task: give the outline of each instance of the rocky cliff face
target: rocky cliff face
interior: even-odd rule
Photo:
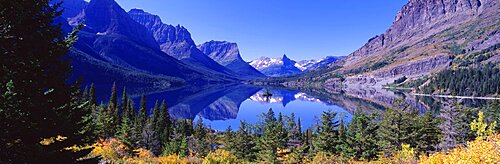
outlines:
[[[464,66],[464,63],[474,63],[474,59],[480,56],[490,62],[498,62],[498,45],[500,41],[500,21],[499,2],[495,0],[444,0],[440,1],[430,0],[410,0],[397,14],[392,26],[383,34],[373,37],[363,46],[341,61],[330,65],[330,68],[342,67],[335,72],[349,75],[346,79],[346,83],[356,85],[365,84],[378,86],[391,82],[395,79],[404,76],[416,78],[451,67]]]
[[[93,83],[101,89],[108,89],[114,81],[120,86],[139,87],[147,87],[165,89],[174,85],[178,86],[187,81],[192,82],[208,81],[207,78],[214,82],[217,77],[205,75],[195,70],[191,67],[167,55],[161,51],[152,34],[143,26],[132,20],[124,10],[115,2],[111,0],[93,0],[88,3],[82,0],[69,0],[64,7],[65,11],[59,20],[63,23],[63,27],[68,33],[72,28],[69,24],[75,25],[83,20],[86,26],[83,30],[79,32],[79,39],[73,46],[70,53],[75,78],[84,77],[84,83],[87,84]],[[81,11],[74,17],[68,17],[75,15],[75,11]],[[81,6],[85,3],[85,7]]]
[[[98,35],[111,35],[116,34],[125,36],[140,45],[155,49],[159,49],[159,47],[152,35],[145,27],[139,24],[130,18],[125,10],[124,10],[113,0],[91,0],[85,10],[69,22],[79,22],[84,21],[86,25],[84,30]]]
[[[148,13],[140,9],[134,9],[128,12],[131,18],[147,28],[153,35],[156,41],[160,46],[162,51],[175,58],[185,63],[197,68],[201,71],[208,71],[215,74],[219,74],[231,76],[237,75],[234,72],[222,66],[216,62],[211,59],[206,55],[198,49],[195,43],[192,39],[190,34],[187,29],[180,25],[174,26],[163,23],[159,17],[159,16]]]
[[[198,48],[212,59],[222,65],[237,73],[242,77],[246,77],[252,79],[265,77],[265,76],[247,63],[241,57],[237,44],[229,42],[223,41],[210,41],[197,46]]]
[[[345,61],[346,61],[345,65],[351,65],[361,60],[365,57],[382,51],[386,51],[402,45],[414,43],[436,33],[458,24],[475,18],[482,10],[487,1],[496,1],[494,0],[444,0],[440,1],[432,0],[410,0],[397,14],[393,24],[386,32],[371,39],[362,47],[351,54]],[[497,3],[495,2],[487,2],[490,3]]]

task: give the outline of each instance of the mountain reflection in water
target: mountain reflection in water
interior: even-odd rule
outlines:
[[[395,101],[401,101],[406,105],[410,105],[413,109],[423,113],[434,107],[439,105],[440,100],[424,99],[407,94],[372,88],[352,88],[344,89],[340,92],[333,92],[322,89],[314,88],[265,88],[257,86],[238,84],[230,84],[226,85],[215,85],[187,86],[166,91],[154,92],[145,93],[147,100],[147,109],[153,108],[156,100],[160,101],[165,100],[171,117],[175,119],[191,119],[195,120],[202,118],[206,124],[217,130],[225,130],[229,125],[234,129],[238,128],[240,121],[245,121],[249,123],[257,123],[262,113],[267,112],[269,108],[272,108],[276,114],[280,113],[287,115],[294,113],[296,118],[301,118],[303,129],[310,127],[315,123],[323,112],[330,109],[338,113],[338,118],[343,117],[344,122],[348,123],[352,116],[350,115],[358,109],[368,114],[382,111],[389,107],[394,107]],[[140,99],[141,89],[133,88],[129,90],[136,91],[130,94],[138,108]],[[266,92],[270,92],[273,96],[268,96]]]

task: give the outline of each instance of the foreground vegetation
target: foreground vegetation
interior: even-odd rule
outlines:
[[[145,108],[145,97],[142,98],[139,113],[129,112],[133,116],[128,115],[129,111],[135,111],[130,100],[126,101],[129,105],[122,105],[122,114],[117,114],[117,108],[109,105],[116,99],[112,94],[110,102],[106,105],[94,106],[95,114],[96,131],[100,139],[93,147],[93,151],[88,157],[99,157],[102,161],[123,163],[314,163],[342,163],[373,162],[377,163],[398,162],[413,163],[417,162],[426,163],[437,163],[473,162],[488,163],[500,162],[498,126],[500,113],[497,102],[492,103],[489,107],[472,109],[459,106],[445,107],[437,118],[431,113],[420,114],[408,106],[402,106],[387,109],[382,115],[374,114],[367,115],[360,111],[355,112],[350,124],[345,124],[342,115],[331,111],[325,111],[317,124],[313,127],[303,130],[299,119],[292,114],[288,116],[280,114],[275,114],[272,109],[261,115],[259,123],[253,125],[242,121],[238,129],[234,130],[230,127],[222,132],[217,132],[205,126],[201,118],[193,124],[190,120],[171,120],[169,115],[164,105],[155,105],[151,117],[147,116]],[[119,124],[102,118],[113,118],[117,120],[121,120]]]

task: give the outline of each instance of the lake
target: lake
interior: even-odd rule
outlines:
[[[441,103],[448,103],[449,99],[437,99],[429,97],[416,97],[403,92],[391,91],[369,87],[363,88],[350,88],[334,91],[315,88],[280,88],[274,87],[266,88],[257,86],[238,84],[227,84],[224,85],[186,86],[169,90],[161,91],[154,91],[137,88],[127,90],[134,101],[137,109],[138,108],[141,94],[146,95],[148,109],[153,108],[156,100],[160,101],[165,100],[170,114],[174,119],[191,119],[195,121],[201,118],[205,124],[216,130],[224,130],[229,126],[236,130],[239,126],[241,120],[254,124],[258,122],[262,113],[266,112],[271,108],[276,114],[281,113],[286,116],[294,113],[296,118],[300,118],[303,130],[313,126],[318,120],[323,111],[330,110],[334,111],[338,113],[338,119],[342,118],[345,123],[349,123],[352,117],[352,113],[359,109],[366,113],[380,112],[384,110],[388,107],[393,107],[396,102],[411,106],[415,110],[422,112],[438,110]],[[482,101],[475,101],[467,100],[466,104],[470,104],[472,106],[486,104]],[[106,101],[106,95],[101,95],[101,100]],[[271,93],[273,96],[266,96],[266,93]]]

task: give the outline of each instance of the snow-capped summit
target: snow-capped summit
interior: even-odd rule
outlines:
[[[336,61],[345,57],[346,56],[328,56],[320,59],[304,60],[300,61],[295,64],[295,67],[299,68],[302,71],[307,71],[315,69],[321,67],[326,66]]]
[[[252,66],[258,70],[262,73],[268,76],[275,77],[280,76],[284,76],[297,74],[302,72],[300,69],[295,66],[296,62],[290,59],[285,55],[284,54],[282,58],[276,58],[262,57],[258,59],[251,61],[250,64]]]

